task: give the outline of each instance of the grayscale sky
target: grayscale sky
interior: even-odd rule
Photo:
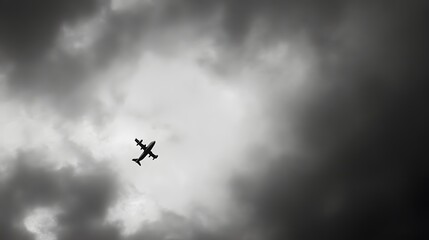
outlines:
[[[428,41],[429,3],[423,0],[402,1],[314,0],[246,0],[64,0],[14,1],[0,0],[0,239],[47,240],[85,239],[128,240],[147,239],[210,240],[411,239],[428,239],[429,164],[424,139],[428,138]],[[153,152],[159,155],[158,160],[144,159],[141,167],[130,160],[141,153],[133,138],[142,138],[145,144],[157,140]]]

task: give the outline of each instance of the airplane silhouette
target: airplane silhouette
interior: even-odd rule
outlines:
[[[156,142],[157,141],[154,141],[150,142],[148,146],[142,144],[143,138],[142,140],[138,140],[136,137],[135,142],[138,144],[135,146],[139,146],[142,148],[139,150],[143,150],[143,151],[139,158],[135,158],[131,160],[137,163],[137,164],[141,166],[140,161],[142,161],[149,153],[149,156],[153,158],[154,161],[155,159],[159,156],[152,153],[154,152],[151,151],[154,146]]]

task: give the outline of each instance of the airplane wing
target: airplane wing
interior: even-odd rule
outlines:
[[[138,144],[136,145],[141,147],[141,150],[145,150],[146,148],[147,147],[143,144],[142,143],[143,140],[139,140],[136,138],[135,137],[135,142]]]
[[[151,155],[149,156],[153,158],[154,161],[158,156],[159,155],[155,155],[152,151],[149,151],[148,154]]]

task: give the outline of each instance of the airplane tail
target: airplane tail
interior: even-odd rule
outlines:
[[[140,160],[135,158],[133,159],[131,160],[135,162],[140,166],[141,166],[140,162],[137,160]]]
[[[154,155],[153,158],[154,161],[157,157],[158,159],[158,155]]]

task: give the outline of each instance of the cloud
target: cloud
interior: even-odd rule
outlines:
[[[229,228],[209,229],[213,226],[204,226],[201,221],[194,219],[184,217],[170,211],[162,211],[159,221],[143,224],[141,228],[133,235],[129,236],[128,240],[146,239],[178,239],[182,240],[189,239],[213,240],[220,239],[234,239]]]
[[[47,0],[32,2],[17,0],[19,1],[4,1],[1,3],[0,48],[2,54],[0,59],[2,64],[9,66],[13,80],[9,81],[11,85],[25,87],[32,87],[41,84],[45,87],[50,87],[43,82],[43,77],[34,77],[39,75],[43,72],[50,77],[47,81],[51,83],[62,82],[59,78],[64,76],[54,74],[55,71],[62,72],[66,68],[72,68],[68,73],[73,73],[74,67],[77,63],[69,59],[64,56],[60,57],[60,64],[56,61],[49,61],[49,55],[56,46],[56,42],[63,28],[67,25],[72,25],[90,17],[97,12],[102,5],[97,1],[73,1],[72,3],[65,1],[53,1]],[[52,76],[48,75],[49,71],[52,71]],[[58,70],[58,68],[63,68],[63,70]]]
[[[115,202],[118,190],[115,178],[111,172],[101,166],[94,169],[86,169],[80,172],[71,167],[64,167],[57,169],[49,165],[44,156],[41,152],[20,152],[16,158],[8,161],[2,160],[3,163],[8,163],[5,171],[6,175],[0,186],[1,200],[1,219],[0,236],[5,239],[34,239],[33,235],[24,227],[23,222],[25,218],[33,209],[46,207],[59,209],[56,218],[58,229],[53,230],[59,239],[118,239],[119,231],[118,226],[107,224],[104,220],[109,206]]]
[[[316,44],[316,56],[320,63],[311,74],[311,88],[292,111],[280,103],[274,103],[271,127],[279,133],[274,137],[280,145],[292,137],[285,135],[285,124],[293,113],[292,133],[299,149],[291,153],[286,152],[273,159],[251,176],[237,178],[233,186],[238,201],[248,210],[248,229],[254,229],[263,235],[263,239],[292,239],[297,240],[321,238],[332,239],[391,239],[402,238],[423,239],[428,237],[425,217],[428,213],[426,203],[429,190],[426,186],[429,180],[426,148],[424,142],[427,130],[428,112],[424,105],[429,100],[426,92],[428,71],[426,66],[429,60],[423,53],[429,34],[422,24],[427,21],[429,6],[425,3],[417,1],[404,5],[393,3],[387,6],[379,2],[370,3],[352,3],[334,32],[324,30],[326,35],[338,35],[331,48]]]
[[[260,93],[268,107],[266,115],[273,132],[269,143],[281,146],[293,137],[298,147],[294,153],[283,151],[278,157],[266,158],[252,176],[237,176],[231,187],[234,202],[244,214],[244,222],[211,231],[195,219],[189,219],[172,212],[163,212],[159,221],[145,225],[129,239],[137,239],[147,235],[159,240],[174,236],[179,239],[222,239],[248,237],[258,239],[364,239],[427,238],[428,167],[425,141],[429,114],[424,105],[428,101],[426,80],[428,76],[426,47],[429,37],[425,25],[428,21],[428,3],[418,0],[405,3],[377,1],[246,1],[158,1],[132,9],[111,13],[107,19],[108,24],[95,46],[99,59],[103,60],[133,48],[138,41],[150,42],[149,49],[156,50],[175,42],[170,49],[186,49],[180,39],[208,39],[214,42],[217,57],[207,62],[227,72],[248,65],[262,50],[286,41],[292,47],[309,50],[315,63],[305,76],[311,83],[292,109],[286,107],[286,98],[281,92],[274,96],[269,91]],[[78,175],[72,170],[58,170],[30,165],[20,160],[0,186],[1,213],[0,237],[7,239],[31,239],[31,235],[19,225],[29,208],[57,203],[63,211],[58,215],[59,235],[64,238],[121,238],[119,227],[104,222],[106,211],[115,199],[116,191],[111,179],[103,174]],[[292,137],[286,134],[284,128],[293,128]],[[189,27],[191,36],[179,35]],[[23,51],[19,56],[31,56],[32,51]],[[21,154],[17,159],[28,159]]]
[[[79,1],[71,3],[59,1],[43,1],[35,3],[25,3],[21,1],[5,2],[2,7],[3,25],[2,40],[0,46],[4,53],[2,58],[16,66],[18,76],[24,72],[34,72],[34,67],[39,68],[41,59],[51,69],[63,66],[73,70],[73,66],[80,63],[71,60],[71,56],[59,56],[63,64],[49,63],[46,56],[55,46],[62,29],[77,23],[87,22],[94,16],[104,10],[104,22],[101,27],[102,33],[96,44],[88,50],[96,55],[97,61],[104,62],[125,51],[129,55],[133,53],[137,43],[143,43],[145,48],[163,52],[166,48],[172,51],[178,47],[183,48],[201,40],[214,38],[220,50],[229,46],[228,50],[245,47],[249,50],[253,46],[245,42],[259,21],[263,23],[267,29],[264,36],[260,36],[258,45],[271,44],[274,38],[282,39],[287,33],[298,32],[302,30],[310,34],[318,33],[323,34],[325,29],[336,23],[343,6],[336,1],[329,1],[322,4],[316,1],[263,1],[202,1],[185,0],[177,1],[136,2],[124,10],[114,9],[112,4],[95,1]],[[23,84],[30,79],[22,78]],[[31,6],[31,14],[26,13]],[[239,49],[233,53],[240,53]]]
[[[84,25],[101,11],[109,1],[91,1],[53,1],[49,0],[37,1],[1,1],[0,6],[0,70],[5,77],[7,90],[6,94],[11,97],[17,97],[24,100],[28,103],[44,102],[45,104],[54,106],[56,111],[64,113],[68,117],[72,117],[81,113],[81,109],[87,110],[87,106],[93,108],[98,104],[90,97],[86,97],[87,103],[77,103],[83,96],[90,96],[90,91],[84,94],[82,90],[89,87],[85,82],[94,71],[94,67],[87,55],[68,52],[58,43],[67,28],[76,28],[76,26]],[[71,42],[78,42],[72,38]]]
[[[47,0],[30,2],[19,0],[17,1],[2,1],[0,10],[1,22],[0,34],[1,38],[0,43],[0,47],[4,55],[3,57],[19,64],[23,64],[36,61],[53,45],[57,35],[63,24],[72,22],[91,15],[97,10],[99,2],[95,1],[75,1],[71,2],[65,1],[55,1]]]
[[[95,162],[83,149],[75,150],[81,161],[78,167],[64,166],[60,168],[53,166],[48,156],[41,151],[34,150],[26,152],[19,152],[15,158],[7,160],[2,158],[2,163],[5,167],[2,171],[2,177],[0,185],[0,210],[2,214],[0,218],[0,238],[5,239],[36,239],[34,232],[43,228],[43,223],[29,223],[25,220],[39,209],[45,209],[45,216],[38,219],[51,219],[50,225],[45,227],[44,236],[53,236],[57,239],[140,239],[144,238],[157,239],[166,239],[170,237],[177,239],[226,239],[224,234],[216,231],[210,230],[213,226],[204,225],[202,220],[192,217],[185,217],[168,210],[161,210],[159,219],[148,222],[143,222],[136,232],[130,235],[124,235],[122,225],[118,222],[109,221],[107,217],[110,209],[120,200],[122,186],[117,175],[109,168]],[[35,227],[28,227],[27,224],[35,224]],[[51,213],[52,217],[47,217]]]
[[[97,78],[109,78],[108,74],[101,76],[96,75],[110,68],[115,68],[111,64],[118,60],[124,65],[133,63],[144,52],[150,51],[166,55],[176,54],[186,50],[190,47],[208,44],[214,49],[215,57],[209,56],[201,58],[201,63],[218,73],[227,73],[240,70],[244,66],[249,66],[264,49],[302,32],[310,39],[324,40],[331,36],[325,36],[325,29],[329,29],[335,25],[343,7],[335,1],[324,2],[310,1],[303,3],[299,1],[202,1],[184,0],[176,1],[136,2],[122,8],[115,9],[115,5],[105,1],[79,1],[71,3],[60,1],[42,1],[37,3],[25,3],[18,1],[2,3],[3,16],[0,48],[3,53],[0,63],[6,76],[10,96],[19,97],[29,102],[42,102],[53,107],[58,112],[72,119],[97,110],[97,115],[104,116],[107,110],[103,110],[102,104],[95,93],[100,85],[108,83]],[[30,5],[32,9],[31,14],[27,14]]]

